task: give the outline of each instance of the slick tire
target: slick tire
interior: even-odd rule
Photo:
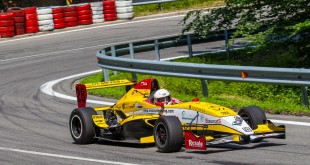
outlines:
[[[182,126],[180,121],[177,117],[173,116],[161,116],[155,123],[153,132],[154,136],[155,144],[159,152],[168,153],[173,152],[177,152],[182,148],[183,142],[183,131]]]
[[[48,20],[52,20],[53,19],[53,15],[51,14],[45,14],[43,15],[39,15],[37,16],[39,21]]]
[[[0,27],[2,27],[13,26],[14,24],[14,20],[0,20]]]
[[[263,124],[265,119],[266,121],[267,119],[265,113],[260,107],[254,106],[248,106],[243,108],[238,111],[238,114],[251,128],[253,130],[257,129],[259,124]]]
[[[91,7],[95,7],[102,6],[104,4],[101,2],[92,2],[94,3],[90,3]]]
[[[102,19],[93,19],[93,23],[103,23],[105,21],[102,17]]]
[[[86,108],[78,108],[73,110],[70,117],[69,124],[70,132],[72,137],[76,144],[89,144],[97,142],[98,139],[94,137],[96,137],[96,131],[98,134],[98,127],[95,126],[92,119],[92,115],[96,115],[97,113],[93,110],[95,109],[88,107],[84,107]]]

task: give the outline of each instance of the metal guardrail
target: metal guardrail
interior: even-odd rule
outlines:
[[[172,37],[159,39],[154,39],[146,41],[116,45],[104,48],[97,53],[98,65],[103,68],[103,72],[105,81],[109,80],[107,69],[121,71],[132,72],[135,79],[136,79],[136,73],[142,73],[149,74],[170,76],[200,79],[202,83],[203,95],[208,96],[206,80],[218,80],[229,81],[250,82],[274,84],[280,84],[296,86],[300,86],[302,90],[303,104],[309,108],[309,104],[307,92],[307,86],[310,86],[310,69],[296,68],[284,68],[264,67],[242,66],[219,65],[205,64],[197,64],[174,62],[160,61],[160,54],[159,50],[164,48],[183,45],[188,45],[189,57],[193,57],[192,50],[192,43],[210,42],[210,40],[221,40],[227,38],[230,33],[224,33],[222,32],[208,38],[208,40],[202,40],[194,36],[188,34],[180,38],[176,37]],[[156,61],[150,60],[135,59],[134,54],[139,52],[154,51],[155,49]],[[119,58],[118,56],[130,54],[130,59],[126,58]]]
[[[167,2],[173,2],[177,0],[133,0],[133,6],[143,5],[152,4],[157,4],[159,5],[159,9],[162,10],[163,8],[161,4]]]

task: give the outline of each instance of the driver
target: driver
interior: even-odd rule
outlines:
[[[155,103],[160,102],[164,103],[164,105],[169,105],[176,104],[180,103],[180,101],[174,98],[171,98],[171,96],[169,92],[165,89],[161,89],[157,90],[154,94],[154,102],[152,103],[157,104]]]

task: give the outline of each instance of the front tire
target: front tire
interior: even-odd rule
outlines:
[[[166,153],[175,152],[179,151],[182,147],[183,143],[183,131],[182,126],[180,121],[177,117],[173,116],[162,116],[155,122],[153,134],[154,134],[155,145],[160,152]]]
[[[263,124],[265,119],[266,121],[267,119],[265,113],[260,107],[254,106],[247,106],[249,107],[245,107],[240,110],[239,110],[238,114],[251,128],[253,130],[257,129],[259,124]]]
[[[78,108],[73,110],[70,117],[69,124],[70,132],[72,137],[76,144],[89,144],[94,143],[99,139],[95,138],[96,134],[96,127],[93,122],[92,117],[92,115],[96,115],[97,113],[93,110],[95,109],[88,107],[84,107],[86,108]]]

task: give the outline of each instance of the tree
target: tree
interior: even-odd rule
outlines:
[[[209,13],[204,13],[202,10],[192,11],[187,14],[180,23],[184,26],[181,33],[184,33],[192,30],[200,36],[205,37],[214,31],[235,28],[237,28],[232,37],[234,38],[238,36],[244,37],[250,40],[250,44],[256,44],[257,46],[255,50],[271,52],[282,50],[284,54],[293,53],[296,60],[294,65],[303,65],[298,67],[302,67],[306,66],[310,67],[310,0],[224,0],[226,5],[222,7],[208,10]]]

